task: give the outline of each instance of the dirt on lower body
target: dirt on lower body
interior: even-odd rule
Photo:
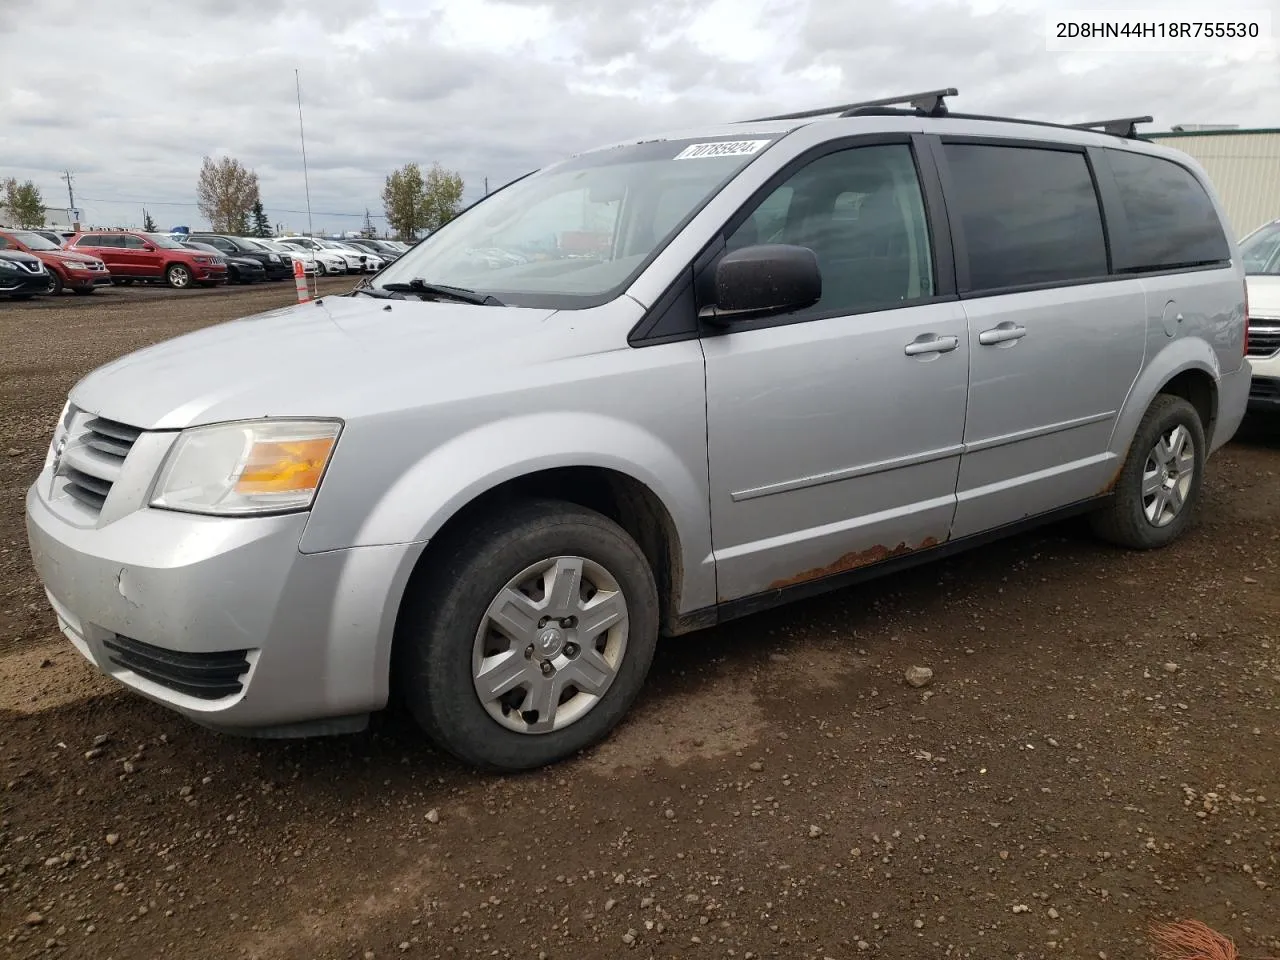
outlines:
[[[646,692],[623,726],[596,750],[553,768],[510,778],[473,773],[432,751],[406,719],[388,714],[363,735],[301,741],[252,741],[207,732],[98,675],[60,635],[29,564],[21,508],[67,390],[82,373],[129,349],[219,320],[290,302],[288,284],[149,304],[144,296],[28,309],[0,306],[0,412],[6,427],[0,466],[0,957],[118,958],[617,957],[1146,957],[1153,921],[1194,917],[1232,937],[1246,956],[1280,955],[1280,568],[1280,427],[1255,420],[1210,462],[1198,524],[1175,546],[1148,554],[1117,551],[1094,542],[1075,525],[1053,527],[873,583],[662,643]],[[931,667],[933,682],[919,690],[903,681],[909,666]]]

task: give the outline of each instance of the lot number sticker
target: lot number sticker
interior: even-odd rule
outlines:
[[[692,159],[731,156],[749,155],[757,152],[771,141],[770,140],[748,140],[693,144],[687,147],[674,157],[674,159]]]

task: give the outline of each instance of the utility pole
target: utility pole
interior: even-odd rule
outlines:
[[[64,175],[60,178],[65,180],[67,184],[69,203],[68,213],[73,222],[79,219],[76,214],[73,190],[73,183],[74,177],[69,170],[65,170]],[[74,222],[68,225],[78,230],[77,224]]]
[[[484,195],[487,196],[489,192],[488,181],[487,175],[484,179]]]

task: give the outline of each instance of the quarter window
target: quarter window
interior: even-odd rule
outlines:
[[[947,198],[953,217],[958,219],[967,253],[970,291],[988,291],[1048,283],[1105,278],[1108,272],[1107,252],[1099,203],[1085,154],[1058,150],[947,142],[944,147],[954,195]]]
[[[1224,262],[1230,258],[1229,244],[1211,200],[1200,182],[1185,168],[1164,158],[1108,148],[1106,155],[1118,187],[1127,224],[1128,248],[1116,265],[1119,270],[1142,271]]]
[[[822,298],[801,315],[838,315],[885,309],[932,296],[934,289],[932,256],[922,196],[911,150],[906,143],[855,148],[824,155],[805,166],[765,197],[727,240],[729,250],[762,243],[780,243],[812,248],[822,273]]]

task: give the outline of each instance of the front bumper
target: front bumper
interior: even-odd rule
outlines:
[[[47,466],[26,497],[26,523],[32,558],[63,632],[86,658],[129,688],[206,726],[243,735],[290,736],[360,729],[368,713],[386,705],[391,641],[399,599],[422,544],[401,544],[302,554],[298,549],[306,514],[251,518],[211,518],[141,507],[124,513],[109,499],[97,521],[68,510],[52,493],[58,483]]]
[[[64,285],[70,289],[88,289],[98,286],[109,286],[112,282],[111,275],[105,271],[67,270]]]
[[[52,275],[47,272],[32,274],[25,271],[18,273],[6,271],[0,275],[0,297],[11,295],[29,295],[49,292],[52,287]]]
[[[1249,360],[1252,372],[1252,378],[1248,399],[1248,407],[1251,412],[1276,413],[1280,412],[1280,350],[1268,356],[1251,356]],[[1261,321],[1269,326],[1280,326],[1280,320],[1267,320]]]
[[[1272,377],[1254,376],[1251,383],[1248,400],[1248,407],[1251,412],[1266,413],[1280,413],[1280,377]]]

